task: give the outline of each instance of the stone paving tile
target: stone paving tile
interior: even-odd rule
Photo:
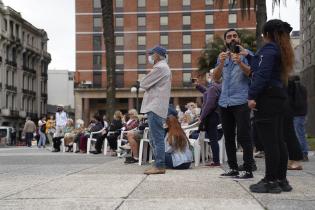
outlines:
[[[79,199],[75,198],[68,198],[62,199],[63,198],[55,200],[56,199],[39,199],[35,200],[33,199],[20,199],[0,200],[1,210],[10,210],[14,209],[29,210],[73,210],[113,210],[117,208],[122,201],[122,199],[98,199],[88,198],[90,199],[83,198]]]
[[[139,199],[135,199],[127,200],[120,206],[119,210],[140,210],[155,209],[172,210],[176,209],[185,210],[218,210],[216,209],[225,210],[242,210],[246,209],[251,210],[264,210],[255,200],[251,199],[229,199],[223,198],[195,199],[190,198],[170,199],[172,198],[167,199],[163,198],[164,199],[145,199],[147,200]]]

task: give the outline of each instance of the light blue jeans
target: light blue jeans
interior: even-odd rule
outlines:
[[[147,113],[149,128],[150,132],[149,133],[150,143],[153,148],[153,152],[155,157],[155,166],[158,168],[165,168],[165,143],[164,139],[165,135],[165,131],[163,127],[163,125],[165,121],[165,119],[159,116],[153,112],[149,112]]]
[[[45,147],[46,140],[46,136],[44,132],[43,134],[43,132],[39,130],[39,132],[40,138],[38,143],[38,147],[42,147],[41,146]]]
[[[308,155],[308,144],[305,135],[305,116],[295,116],[293,122],[294,120],[294,126],[296,134],[297,137],[301,146],[302,151],[304,155]]]

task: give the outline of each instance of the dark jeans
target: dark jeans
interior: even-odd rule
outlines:
[[[272,181],[281,180],[286,178],[287,165],[288,159],[288,154],[286,145],[283,138],[283,127],[284,119],[282,115],[274,116],[261,116],[257,113],[255,117],[258,135],[263,144],[265,155],[265,164],[266,166],[265,177],[268,181]]]
[[[29,148],[30,147],[32,146],[32,142],[34,135],[33,137],[33,133],[27,133],[25,134],[26,144]]]
[[[189,169],[191,164],[192,163],[184,163],[178,166],[174,167],[173,164],[172,160],[171,153],[165,153],[165,164],[167,168],[176,169],[180,170]]]
[[[256,149],[256,151],[264,151],[262,143],[258,137],[257,133],[256,122],[255,124],[254,120],[252,120],[251,127],[251,135],[252,141]]]
[[[98,137],[96,142],[95,145],[95,151],[99,153],[101,153],[102,147],[104,140],[105,139],[101,136],[102,137]],[[103,148],[106,149],[108,148]]]
[[[118,149],[117,146],[117,139],[119,135],[120,134],[111,134],[107,136],[108,143],[110,147],[110,149],[114,150],[114,151]]]
[[[238,143],[242,146],[243,150],[243,154],[244,168],[247,171],[252,171],[252,163],[254,162],[253,157],[253,152],[252,143],[250,137],[250,111],[246,103],[242,105],[232,106],[225,108],[221,106],[221,117],[223,130],[225,138],[225,143],[228,160],[229,167],[234,170],[238,170],[237,158],[236,153],[235,131],[237,128],[237,139]]]
[[[203,123],[205,130],[210,141],[210,144],[213,156],[213,162],[216,163],[220,163],[219,152],[220,152],[219,149],[218,139],[219,141],[217,126],[219,123],[219,116],[217,112],[212,112],[206,117]]]

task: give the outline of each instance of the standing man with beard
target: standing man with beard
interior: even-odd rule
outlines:
[[[254,162],[253,157],[253,152],[252,143],[250,137],[250,109],[248,108],[247,101],[249,85],[249,77],[251,73],[251,70],[247,60],[244,56],[239,55],[240,37],[235,29],[229,29],[224,34],[224,38],[226,49],[226,51],[220,53],[217,61],[217,65],[214,71],[214,76],[215,80],[219,80],[222,76],[222,91],[219,99],[219,103],[221,114],[222,125],[225,138],[225,143],[229,166],[230,170],[220,175],[222,176],[227,177],[233,177],[243,179],[253,178],[252,167]],[[243,167],[244,173],[240,174],[236,156],[235,131],[237,132],[237,140],[243,149],[243,157],[244,163]]]

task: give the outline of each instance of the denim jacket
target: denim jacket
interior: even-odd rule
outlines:
[[[239,65],[234,63],[232,59],[228,57],[225,61],[222,73],[223,80],[222,85],[222,91],[219,100],[219,106],[224,107],[240,105],[247,103],[248,92],[249,86],[249,79],[247,75],[242,71]],[[246,64],[248,64],[248,63],[247,59],[243,56],[241,56],[241,61]],[[221,64],[220,63],[219,58],[217,61],[217,65]]]
[[[165,152],[167,153],[171,153],[172,161],[174,167],[178,166],[184,163],[188,163],[192,162],[192,153],[190,149],[189,148],[189,144],[187,141],[187,145],[184,151],[174,150],[174,148],[169,144],[167,140],[168,140],[168,135],[166,135],[165,140]]]

